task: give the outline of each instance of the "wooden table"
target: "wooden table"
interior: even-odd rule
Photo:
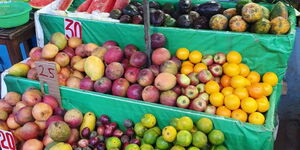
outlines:
[[[24,24],[24,25],[13,28],[5,29],[0,29],[0,44],[6,45],[11,62],[13,64],[17,63],[23,60],[22,58],[22,54],[20,48],[20,43],[23,43],[24,45],[25,51],[28,57],[29,52],[32,47],[31,40],[30,40],[35,33],[35,27],[33,19],[30,19],[28,23]]]

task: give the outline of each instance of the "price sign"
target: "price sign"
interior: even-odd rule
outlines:
[[[40,83],[42,92],[45,93],[44,90],[44,83],[47,83],[48,85],[49,94],[57,98],[57,99],[61,107],[61,99],[59,87],[58,80],[57,72],[56,67],[56,63],[54,62],[43,61],[39,61],[35,63],[37,64],[36,65],[38,76]]]
[[[71,38],[72,37],[77,37],[81,39],[82,37],[82,27],[81,22],[71,19],[65,18],[64,21],[64,25],[65,35],[67,39]]]
[[[16,150],[15,142],[13,134],[11,132],[3,130],[0,130],[0,149],[3,150]]]

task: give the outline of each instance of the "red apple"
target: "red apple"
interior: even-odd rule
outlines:
[[[114,46],[118,46],[118,43],[116,41],[110,40],[108,41],[105,42],[105,44],[104,42],[102,46],[105,47],[110,48],[108,47]]]
[[[190,85],[185,88],[185,93],[184,93],[189,99],[193,99],[197,97],[199,93],[197,88],[195,86],[191,85]]]
[[[191,104],[191,108],[194,110],[202,112],[206,109],[207,105],[206,101],[199,99],[201,98],[197,98],[193,100]]]
[[[216,112],[216,107],[211,105],[208,105],[205,110],[205,113],[213,114],[213,116]]]
[[[182,93],[181,87],[178,85],[177,85],[173,88],[172,89],[177,95],[181,95]]]
[[[135,67],[130,67],[126,69],[124,76],[130,83],[135,83],[137,81],[139,72],[140,72],[140,69],[139,69]]]
[[[33,60],[38,60],[42,58],[42,48],[38,47],[35,47],[31,49],[29,55],[29,57]]]
[[[218,64],[213,64],[209,66],[209,70],[212,74],[213,76],[217,77],[222,75],[222,66]]]
[[[200,81],[199,80],[197,76],[199,75],[195,72],[192,72],[188,74],[188,78],[189,77],[191,81],[190,84],[195,86],[199,84]]]
[[[164,105],[171,106],[175,106],[176,104],[177,97],[178,95],[172,90],[167,90],[169,91],[165,91],[161,93],[160,98],[160,103]]]
[[[104,60],[106,64],[109,64],[113,62],[121,62],[123,58],[123,54],[124,55],[122,50],[117,46],[113,46],[109,47],[107,51],[104,55]]]
[[[51,106],[52,108],[53,109],[54,109],[59,106],[58,102],[57,102],[56,98],[50,95],[44,95],[43,98],[43,102]]]
[[[199,71],[198,78],[200,81],[200,82],[205,83],[213,79],[213,74],[212,76],[211,72],[206,69],[202,70],[200,73]]]
[[[124,69],[121,63],[117,62],[113,62],[108,65],[107,66],[105,70],[105,76],[111,80],[115,80],[123,76],[124,70]]]
[[[129,87],[127,91],[127,97],[133,99],[140,100],[142,99],[142,95],[143,87],[141,85],[137,84],[133,84],[130,86]]]
[[[143,67],[147,62],[147,55],[143,52],[137,51],[133,53],[130,58],[129,62],[131,66],[141,68],[139,67]]]
[[[130,59],[130,58],[134,52],[138,51],[138,49],[135,45],[131,44],[127,45],[124,49],[125,57],[129,59]]]
[[[177,64],[177,68],[180,68],[181,66],[181,60],[179,59],[175,56],[174,56],[170,59],[173,61]]]
[[[191,81],[189,77],[187,75],[183,74],[178,74],[176,75],[177,81],[177,83],[182,87],[188,87],[186,86],[190,85],[190,81]]]
[[[129,59],[126,58],[124,59],[123,59],[121,63],[125,71],[129,66],[130,68]]]
[[[209,95],[205,92],[201,93],[200,93],[197,98],[198,99],[200,99],[206,101],[208,104],[209,100]]]
[[[67,47],[62,51],[65,53],[69,56],[70,60],[74,55],[75,57],[75,52],[73,48],[69,47]]]
[[[197,88],[199,93],[203,93],[205,90],[204,86],[205,88],[205,84],[201,83],[196,86]]]
[[[166,40],[165,36],[161,33],[153,33],[151,36],[151,48],[154,49],[164,47]]]
[[[148,68],[153,72],[154,76],[156,76],[160,73],[160,69],[159,65],[152,65]]]
[[[78,56],[83,57],[81,58],[86,57],[86,54],[84,50],[85,46],[85,44],[80,44],[82,45],[77,46],[75,50],[75,55]]]
[[[99,80],[95,81],[94,85],[94,89],[96,92],[103,93],[107,93],[111,91],[112,83],[113,82],[109,79],[105,77],[100,78]]]
[[[153,51],[151,59],[152,59],[153,64],[160,65],[171,58],[171,55],[169,51],[165,48],[158,48]]]
[[[211,65],[212,63],[213,65],[213,56],[211,55],[206,55],[202,58],[201,62],[205,64],[207,66]]]
[[[126,96],[129,85],[129,83],[126,79],[122,78],[120,78],[118,79],[113,82],[112,89],[112,94],[116,96],[124,97]]]
[[[190,103],[190,99],[186,96],[182,96],[184,95],[180,96],[179,96],[176,101],[177,106],[181,108],[188,108]]]
[[[63,117],[58,115],[54,115],[54,116],[49,117],[46,122],[46,127],[47,129],[52,122],[60,121],[64,121]]]
[[[153,72],[149,69],[145,68],[146,69],[143,69],[139,72],[137,81],[141,86],[145,86],[144,87],[152,84],[154,80],[154,76]]]
[[[158,102],[160,94],[158,89],[154,86],[148,86],[144,88],[142,92],[142,99],[145,101],[154,103]]]
[[[220,53],[215,54],[214,58],[214,62],[221,65],[225,63],[226,61],[226,55],[224,53],[218,52]]]
[[[85,90],[92,91],[93,90],[93,86],[94,84],[92,80],[88,77],[83,78],[80,82],[80,89]]]

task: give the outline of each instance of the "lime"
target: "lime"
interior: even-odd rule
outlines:
[[[193,122],[191,118],[187,117],[184,117],[180,118],[177,122],[177,128],[180,130],[186,130],[191,131],[193,127]]]
[[[209,142],[214,145],[219,145],[223,143],[225,139],[223,132],[219,130],[214,130],[210,132],[208,136]]]
[[[121,142],[119,138],[115,137],[111,137],[107,139],[106,144],[106,148],[109,149],[116,148],[120,148],[121,146]]]
[[[155,144],[156,140],[159,135],[153,130],[149,130],[147,131],[146,131],[144,135],[143,140],[146,144],[151,144],[151,145]]]
[[[152,127],[154,128],[150,128],[149,130],[153,130],[154,131],[159,135],[161,135],[161,129],[158,127]]]
[[[207,138],[206,134],[200,131],[197,131],[197,132],[193,134],[193,138],[192,142],[193,146],[200,148],[206,146],[207,144],[208,139]]]
[[[176,144],[180,145],[181,146],[185,147],[189,146],[192,142],[192,135],[189,131],[185,130],[182,130],[178,132],[176,140]]]
[[[199,148],[195,147],[192,147],[188,148],[188,150],[201,150]]]
[[[126,150],[140,150],[139,146],[136,144],[130,144],[126,146],[125,149]]]
[[[140,123],[136,123],[134,127],[134,130],[135,134],[142,137],[144,133],[147,129],[141,124],[143,123],[138,122]]]
[[[140,150],[154,150],[153,146],[149,144],[142,144],[140,148]]]
[[[201,119],[197,121],[196,125],[199,130],[207,134],[213,129],[213,123],[210,119],[206,118],[201,118]]]
[[[173,142],[175,140],[177,133],[176,129],[172,126],[168,126],[164,128],[162,132],[163,137],[165,141],[169,142]]]
[[[193,127],[191,131],[190,131],[192,134],[198,131],[197,127],[194,125],[193,126]]]
[[[156,119],[154,115],[150,114],[146,114],[142,117],[141,121],[142,125],[148,128],[150,128],[154,127],[156,123]]]
[[[185,148],[181,146],[177,145],[174,146],[170,149],[173,150],[185,150]]]
[[[223,145],[216,145],[211,148],[213,150],[227,150],[227,147]]]
[[[171,118],[170,125],[174,127],[175,127],[176,130],[178,130],[177,127],[177,123],[179,119],[177,118],[173,118],[172,120]]]
[[[170,149],[171,144],[164,140],[163,137],[164,136],[161,136],[157,138],[156,145],[157,148],[162,150],[169,149]]]

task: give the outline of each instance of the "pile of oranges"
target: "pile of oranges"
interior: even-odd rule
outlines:
[[[272,72],[267,72],[261,76],[258,72],[252,71],[250,69],[247,65],[242,63],[242,58],[241,54],[235,51],[230,51],[226,56],[226,62],[222,65],[223,73],[219,81],[215,80],[211,80],[205,84],[205,92],[209,94],[209,100],[210,104],[216,107],[216,115],[233,118],[239,120],[243,122],[249,122],[249,123],[262,125],[265,121],[265,116],[262,114],[269,110],[270,104],[268,98],[272,93],[274,87],[278,82],[278,78],[276,74]],[[202,55],[200,51],[194,51],[190,53],[188,49],[184,48],[177,49],[176,56],[181,60],[185,60],[182,64],[180,72],[183,74],[188,74],[192,72],[199,72],[204,69],[209,68],[203,63],[201,63]]]

